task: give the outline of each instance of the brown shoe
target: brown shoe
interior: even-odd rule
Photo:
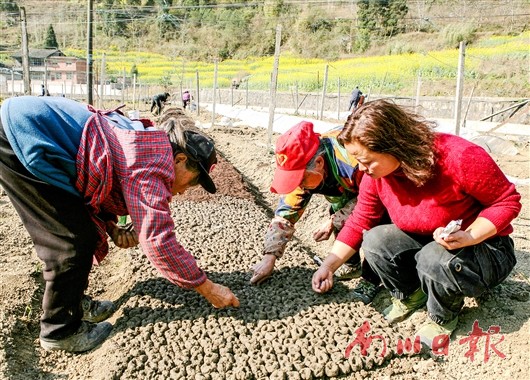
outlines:
[[[58,340],[40,338],[40,346],[46,350],[62,350],[70,352],[84,352],[90,350],[103,342],[109,335],[113,327],[109,322],[93,323],[82,321],[82,323],[78,330],[71,336]]]

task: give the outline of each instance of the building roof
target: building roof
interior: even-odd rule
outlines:
[[[63,54],[59,49],[29,49],[29,57],[32,58],[40,58],[44,59],[53,56],[64,56],[64,52]],[[22,52],[20,51],[13,54],[12,55],[13,58],[21,58],[22,56]]]

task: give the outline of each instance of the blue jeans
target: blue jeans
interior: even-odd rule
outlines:
[[[404,299],[420,287],[428,295],[427,306],[429,317],[436,322],[442,324],[453,320],[459,313],[463,305],[465,297],[477,297],[506,279],[516,263],[513,240],[508,236],[494,237],[476,245],[452,251],[447,250],[433,240],[431,236],[424,236],[408,234],[400,230],[393,223],[376,227],[364,233],[362,248],[371,267],[379,276],[383,284],[395,298]]]

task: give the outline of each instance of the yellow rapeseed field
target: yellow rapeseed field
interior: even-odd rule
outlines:
[[[376,89],[380,92],[398,94],[405,89],[413,88],[419,76],[423,79],[435,82],[449,80],[453,81],[457,74],[459,50],[455,48],[429,52],[380,56],[358,57],[330,62],[319,59],[305,59],[282,53],[279,63],[278,90],[321,91],[324,81],[324,75],[327,64],[328,74],[326,92],[336,92],[340,86],[340,91],[348,91],[357,85],[365,89]],[[124,72],[129,75],[134,64],[138,71],[137,83],[195,87],[197,72],[201,87],[213,87],[215,63],[189,61],[179,58],[170,58],[160,54],[133,51],[123,52],[110,49],[106,51],[100,50],[94,52],[95,70],[99,69],[98,64],[105,53],[107,77],[122,77]],[[492,37],[466,49],[465,74],[469,79],[500,75],[511,77],[502,63],[515,59],[527,64],[530,56],[530,31],[516,36]],[[263,90],[269,89],[274,57],[227,60],[217,63],[218,87],[230,87],[233,78],[248,76],[248,89]],[[85,56],[86,52],[82,50],[69,50],[64,52],[69,55]]]

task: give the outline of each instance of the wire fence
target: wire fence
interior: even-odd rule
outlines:
[[[249,79],[227,88],[217,88],[200,86],[201,78],[197,75],[195,80],[189,79],[176,86],[168,86],[145,84],[140,81],[128,80],[125,86],[121,83],[112,83],[93,85],[94,105],[99,108],[109,108],[118,104],[125,104],[127,110],[149,111],[154,94],[170,92],[170,104],[181,106],[181,96],[184,90],[189,90],[192,95],[192,107],[199,112],[201,108],[207,104],[228,104],[234,107],[268,109],[271,101],[271,89],[265,90],[252,89],[252,80]],[[274,108],[286,110],[291,114],[321,118],[325,115],[336,115],[336,119],[342,120],[344,112],[348,112],[350,97],[350,91],[340,91],[341,84],[334,88],[338,90],[333,92],[323,88],[319,91],[302,91],[296,83],[276,92]],[[383,98],[391,99],[401,105],[413,108],[424,116],[436,118],[453,118],[455,110],[455,98],[454,94],[441,96],[421,96],[421,89],[440,85],[435,81],[421,79],[415,84],[408,85],[415,91],[415,95],[398,95],[382,92],[384,85],[375,83],[372,87],[360,88],[368,101]],[[505,97],[480,97],[472,96],[474,90],[468,88],[463,97],[463,111],[468,120],[481,120],[490,115],[495,115],[486,120],[499,122],[504,120],[516,111],[494,114],[518,103],[525,99]],[[58,81],[48,81],[47,90],[51,96],[63,96],[87,102],[87,84],[74,84]],[[0,80],[0,98],[24,95],[22,80]],[[32,81],[32,94],[41,95],[41,81]],[[453,87],[449,87],[454,93],[456,86],[456,82]]]

